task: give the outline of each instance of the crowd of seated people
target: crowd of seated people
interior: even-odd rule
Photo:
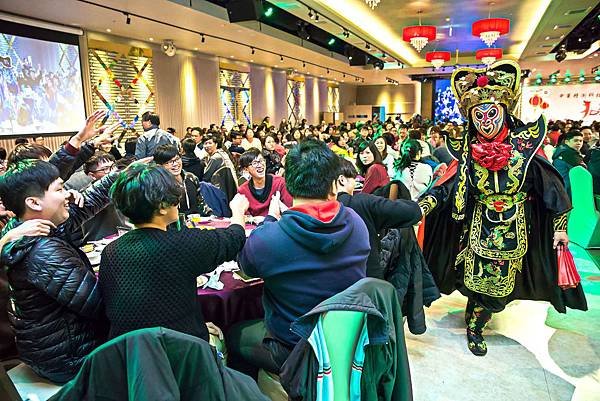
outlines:
[[[0,260],[5,269],[0,284],[10,283],[10,307],[3,298],[1,308],[9,308],[19,357],[39,375],[60,384],[73,378],[87,354],[107,340],[140,328],[160,326],[209,340],[207,325],[197,306],[196,276],[210,272],[226,261],[236,260],[246,275],[263,279],[265,319],[237,323],[225,336],[233,366],[254,376],[258,367],[277,374],[301,337],[291,330],[291,324],[320,303],[345,290],[366,277],[385,278],[379,262],[382,232],[388,229],[410,227],[420,221],[423,213],[415,201],[434,184],[453,160],[445,144],[445,138],[461,136],[464,128],[456,124],[435,124],[415,115],[409,122],[374,119],[365,123],[308,125],[305,120],[295,126],[284,120],[277,128],[266,116],[259,125],[242,123],[229,129],[215,125],[208,128],[189,127],[182,138],[160,128],[160,116],[149,111],[142,116],[143,133],[120,144],[115,141],[117,125],[98,127],[104,113],[99,111],[90,116],[81,130],[54,152],[37,142],[21,141],[9,152],[0,148],[0,221],[3,226]],[[572,121],[551,123],[544,152],[568,184],[568,170],[576,165],[588,168],[600,194],[600,143],[598,137],[599,122],[588,127]],[[204,196],[206,187],[219,190],[232,218],[227,229],[198,230],[174,225],[182,214],[212,215],[216,210]],[[126,224],[133,228],[108,245],[103,252],[97,277],[80,247],[86,242],[114,235]],[[264,216],[264,221],[246,238],[243,215]],[[401,183],[408,190],[404,200],[390,196],[390,185]]]

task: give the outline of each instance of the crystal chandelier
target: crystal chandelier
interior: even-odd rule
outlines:
[[[381,0],[365,0],[368,6],[372,9],[373,9],[379,4]]]
[[[425,26],[421,25],[421,19],[420,15],[423,11],[418,11],[419,17],[419,25],[415,26],[408,26],[403,28],[403,41],[410,42],[413,47],[419,52],[426,46],[428,42],[434,40],[436,37],[436,26]]]

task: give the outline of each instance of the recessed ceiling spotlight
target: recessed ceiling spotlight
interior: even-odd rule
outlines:
[[[254,62],[253,58],[252,60],[251,58],[250,62]]]
[[[112,29],[108,28],[107,27],[106,32],[110,33],[112,31],[110,30]]]
[[[197,51],[199,49],[196,47],[193,49]]]
[[[550,36],[546,36],[545,39],[545,40],[549,40],[550,38]]]
[[[450,22],[450,17],[446,17],[445,20],[446,22]]]
[[[233,54],[232,56],[231,54],[230,58],[234,58]]]
[[[150,41],[154,41],[154,38],[150,37],[149,39]]]

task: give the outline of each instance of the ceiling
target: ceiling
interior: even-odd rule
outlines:
[[[580,68],[588,70],[599,64],[598,51],[583,56],[570,53],[566,61],[560,64],[554,61],[554,54],[549,54],[553,47],[581,21],[598,2],[594,0],[506,0],[490,5],[487,1],[463,0],[384,0],[372,11],[363,0],[273,0],[272,3],[305,20],[358,47],[365,48],[366,41],[372,45],[370,52],[379,57],[386,55],[386,68],[380,72],[368,67],[350,67],[346,59],[316,46],[304,43],[298,38],[258,23],[229,24],[226,9],[202,0],[153,0],[149,8],[147,0],[36,0],[34,8],[28,1],[0,0],[0,10],[69,26],[77,26],[89,31],[100,33],[109,41],[115,35],[135,45],[157,48],[163,39],[173,39],[178,48],[218,56],[233,62],[258,64],[297,71],[326,79],[355,84],[351,74],[364,79],[364,84],[385,84],[387,77],[402,83],[410,82],[409,74],[428,73],[433,70],[424,59],[425,52],[435,50],[449,50],[453,56],[448,64],[476,64],[473,51],[486,46],[481,40],[471,35],[471,25],[475,20],[491,16],[511,19],[511,32],[497,41],[498,47],[502,47],[507,58],[520,60],[525,68],[534,68],[545,75],[560,69],[570,68],[572,72],[578,73]],[[437,40],[427,45],[420,54],[402,39],[402,27],[419,24],[418,11],[422,11],[422,25],[430,24],[439,27]],[[209,37],[202,43],[198,34],[188,30],[204,33],[239,42],[238,44]],[[134,17],[128,26],[123,10],[155,21]],[[307,16],[309,7],[321,15],[318,23]],[[347,39],[342,36],[342,26],[352,32]],[[252,54],[250,46],[270,51],[274,54],[259,50]],[[194,10],[176,2],[193,4]],[[404,63],[401,69],[397,61]],[[302,61],[309,63],[304,68]]]

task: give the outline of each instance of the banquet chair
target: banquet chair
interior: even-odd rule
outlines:
[[[595,200],[593,190],[592,177],[588,170],[580,166],[572,168],[569,172],[569,177],[571,185],[572,201],[573,208],[569,215],[568,226],[569,237],[571,241],[586,249],[600,247],[600,213],[595,206]]]
[[[61,386],[55,384],[37,375],[30,367],[23,363],[20,363],[13,367],[9,367],[6,363],[0,363],[0,400],[7,401],[20,401],[37,399],[41,401],[46,401],[61,389]],[[33,394],[38,398],[32,398]]]
[[[350,401],[350,381],[353,359],[360,334],[365,318],[365,313],[352,311],[331,311],[323,314],[323,329],[331,366],[334,392],[334,401]],[[280,383],[278,376],[260,369],[258,376],[258,385],[262,392],[274,401],[287,401],[287,395]]]

